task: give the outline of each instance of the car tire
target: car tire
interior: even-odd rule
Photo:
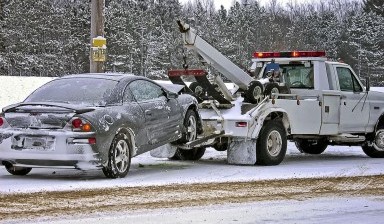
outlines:
[[[319,154],[323,153],[326,149],[328,145],[327,141],[322,140],[318,140],[310,141],[306,139],[297,139],[296,141],[295,139],[295,144],[298,150],[303,153],[312,154]]]
[[[127,134],[122,133],[118,133],[114,138],[111,145],[108,155],[108,161],[107,166],[102,168],[104,175],[108,178],[123,178],[128,174],[131,162],[131,151],[129,142]]]
[[[195,95],[199,97],[203,97],[205,95],[205,91],[203,87],[197,82],[192,82],[189,87],[189,88]]]
[[[186,143],[195,140],[197,137],[197,117],[195,111],[190,109],[186,113],[184,120],[184,126],[186,130],[183,134],[182,137],[178,142],[180,144]],[[197,160],[201,158],[204,154],[205,152],[205,148],[203,147],[199,147],[201,148],[197,148],[186,150],[186,149],[179,148],[178,147],[174,156],[169,158],[169,159],[174,160]]]
[[[362,147],[363,150],[365,154],[372,158],[384,158],[384,129],[380,129],[375,132],[375,137],[373,141],[371,146],[367,145],[369,144],[364,144]]]
[[[7,171],[8,172],[13,175],[22,176],[27,175],[32,169],[33,168],[25,167],[16,167],[12,165],[13,164],[7,162],[5,165],[5,167]]]
[[[264,124],[260,132],[259,137],[256,144],[256,164],[261,165],[269,166],[270,165],[276,165],[280,164],[283,160],[285,156],[287,148],[287,141],[286,132],[282,124],[279,120],[272,120]]]
[[[249,86],[245,93],[245,101],[253,104],[257,104],[261,102],[264,97],[263,91],[264,93],[264,88],[262,84],[258,81],[252,81]]]

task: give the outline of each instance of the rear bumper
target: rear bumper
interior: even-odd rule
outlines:
[[[102,164],[99,153],[95,144],[88,144],[84,139],[94,137],[94,133],[83,133],[60,131],[40,131],[37,133],[32,131],[26,132],[18,130],[8,130],[6,131],[0,131],[0,160],[1,164],[10,163],[15,166],[32,167],[45,167],[68,168],[73,168],[85,170],[92,169],[101,169]],[[28,136],[28,138],[45,138],[47,135],[49,139],[54,139],[54,142],[46,145],[46,147],[41,147],[29,148],[19,147],[15,144],[20,144],[15,140],[15,136]],[[24,145],[23,141],[20,145]]]

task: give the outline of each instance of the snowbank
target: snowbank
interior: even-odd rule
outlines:
[[[42,85],[53,79],[52,77],[34,77],[12,76],[0,76],[0,109],[8,105],[22,101],[31,93],[37,88]]]

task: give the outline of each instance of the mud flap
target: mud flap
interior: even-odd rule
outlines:
[[[246,165],[254,165],[256,162],[256,140],[251,140],[237,139],[239,140],[234,139],[230,144],[230,145],[227,152],[227,160],[229,164]]]
[[[177,148],[177,147],[170,144],[166,144],[162,146],[161,146],[150,151],[150,155],[153,157],[160,158],[170,158],[174,156],[176,152]]]

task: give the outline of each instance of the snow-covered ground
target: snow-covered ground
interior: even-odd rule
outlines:
[[[166,159],[153,158],[147,153],[133,158],[130,172],[126,178],[118,179],[106,179],[101,171],[86,171],[55,169],[34,169],[26,176],[12,176],[2,167],[0,167],[0,193],[13,193],[47,191],[86,189],[115,187],[136,186],[163,185],[177,183],[229,182],[236,181],[244,181],[278,179],[303,178],[314,177],[332,177],[366,175],[384,174],[384,159],[375,159],[367,157],[362,151],[360,147],[335,147],[331,146],[321,155],[307,155],[301,154],[291,142],[288,146],[288,152],[284,161],[279,166],[242,166],[230,165],[226,163],[226,152],[218,152],[212,149],[208,150],[201,160],[197,161],[170,161]]]

